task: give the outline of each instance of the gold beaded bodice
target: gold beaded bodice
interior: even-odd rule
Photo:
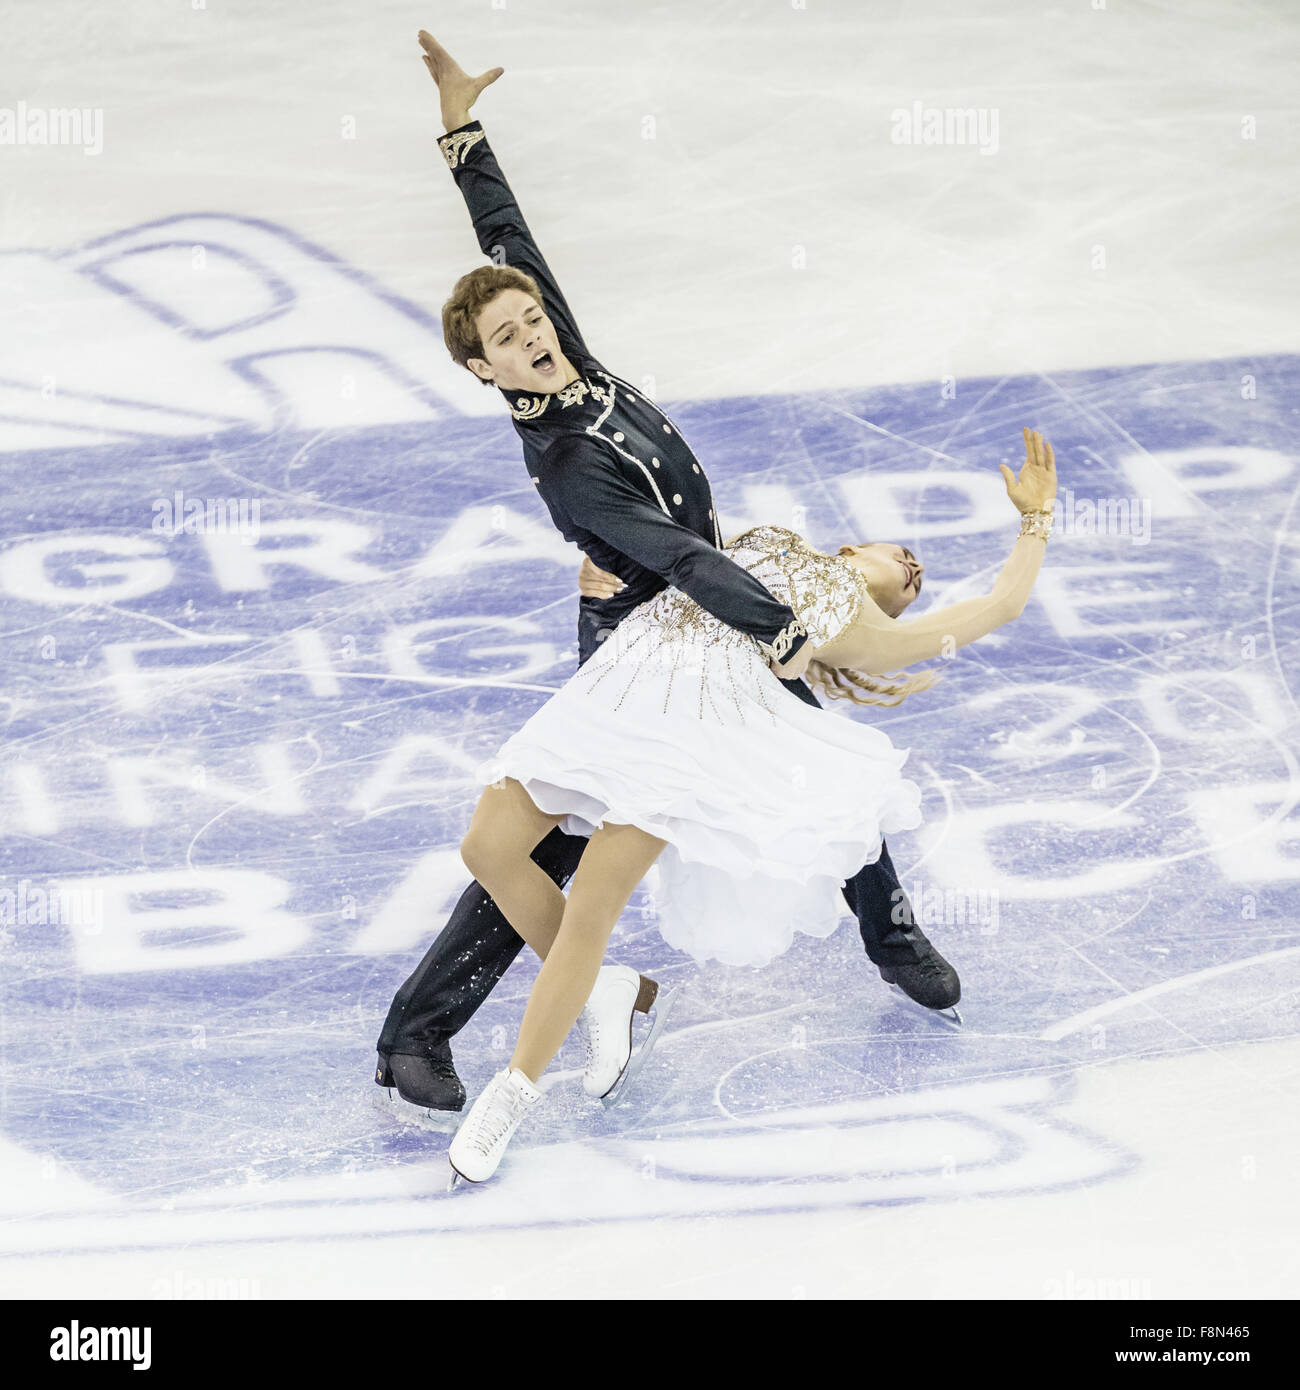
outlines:
[[[788,604],[807,628],[811,644],[822,647],[845,630],[855,619],[868,592],[862,575],[842,558],[817,552],[797,533],[775,526],[761,524],[728,541],[724,550],[765,585],[774,596]]]
[[[580,672],[587,673],[591,690],[615,669],[627,671],[623,694],[645,674],[667,672],[664,707],[666,713],[675,687],[695,684],[677,680],[689,670],[698,675],[699,717],[710,708],[722,719],[727,705],[740,709],[733,692],[736,679],[755,680],[755,672],[767,669],[758,641],[714,617],[680,590],[670,587],[632,611]],[[864,578],[842,558],[817,552],[797,533],[777,526],[761,525],[740,534],[723,547],[726,553],[792,609],[807,629],[809,641],[820,648],[853,623],[868,595]],[[729,684],[733,698],[718,700]]]

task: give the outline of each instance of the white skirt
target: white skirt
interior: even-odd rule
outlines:
[[[882,836],[921,824],[920,789],[900,773],[908,754],[875,727],[809,705],[779,684],[752,639],[728,629],[669,634],[652,619],[655,600],[628,616],[605,645],[478,771],[482,784],[513,777],[567,833],[588,837],[602,824],[629,824],[665,841],[651,898],[665,942],[701,961],[762,967],[790,947],[795,932],[828,937],[847,909],[839,893],[844,881],[880,855]]]

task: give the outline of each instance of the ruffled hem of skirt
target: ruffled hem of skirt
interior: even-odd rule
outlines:
[[[542,812],[561,818],[565,832],[589,837],[602,824],[629,824],[672,845],[683,864],[708,866],[738,878],[755,874],[804,884],[819,878],[846,879],[879,856],[883,835],[916,828],[922,823],[920,787],[891,771],[889,793],[880,803],[838,808],[828,816],[812,798],[793,795],[782,807],[785,813],[750,819],[747,825],[700,800],[693,788],[676,787],[649,799],[641,788],[620,787],[608,769],[581,768],[555,758],[539,747],[524,745],[503,752],[480,768],[479,780],[486,784],[508,777],[519,782]]]

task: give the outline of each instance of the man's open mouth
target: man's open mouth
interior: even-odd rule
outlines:
[[[531,365],[534,369],[544,373],[548,373],[554,370],[556,365],[552,356],[548,351],[543,351],[534,358]]]

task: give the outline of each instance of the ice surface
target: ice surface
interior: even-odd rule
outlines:
[[[1300,908],[1296,286],[1289,200],[1295,101],[1285,62],[1299,19],[1291,7],[946,5],[579,5],[310,6],[46,6],[5,51],[4,102],[102,111],[102,148],[2,144],[5,254],[0,255],[0,466],[4,467],[0,1010],[0,1287],[6,1292],[154,1297],[429,1294],[747,1296],[1294,1297]],[[436,106],[413,36],[434,22],[466,67],[507,66],[480,108],[496,150],[598,356],[667,404],[710,472],[729,533],[758,520],[796,526],[820,544],[891,538],[923,556],[928,609],[989,583],[1015,531],[995,465],[1016,460],[1025,423],[1055,443],[1066,524],[1021,621],[954,658],[934,691],[872,717],[910,754],[928,824],[890,847],[928,932],[962,972],[966,1030],[951,1033],[903,1004],[870,968],[851,923],[761,972],[697,968],[662,946],[641,896],[619,924],[614,954],[685,991],[634,1096],[609,1113],[584,1102],[572,1053],[492,1186],[445,1195],[445,1139],[386,1123],[369,1106],[374,1042],[388,1002],[465,883],[456,850],[474,796],[473,767],[573,669],[576,555],[550,530],[495,398],[446,361],[435,318],[451,280],[478,259],[461,204],[435,150]],[[534,971],[524,956],[454,1045],[471,1093],[504,1061]],[[997,149],[892,141],[912,106],[997,111]],[[193,500],[229,502],[246,532],[168,530]]]

